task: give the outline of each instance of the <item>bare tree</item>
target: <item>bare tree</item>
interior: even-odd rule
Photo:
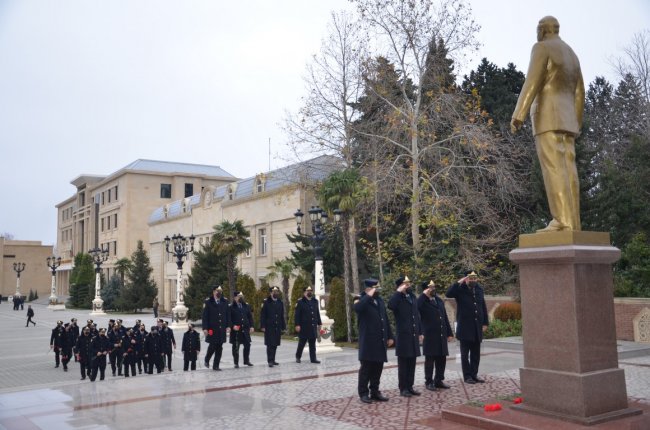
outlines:
[[[632,75],[641,89],[646,102],[650,104],[650,30],[646,29],[634,35],[630,44],[622,49],[623,55],[613,59],[610,61],[622,80],[628,74]]]
[[[358,22],[348,12],[334,13],[328,29],[328,35],[323,41],[320,53],[314,56],[308,67],[305,79],[308,95],[303,98],[303,106],[296,115],[288,115],[284,126],[290,138],[290,145],[298,158],[305,150],[311,154],[320,152],[337,155],[344,159],[347,168],[353,165],[351,146],[352,138],[352,125],[355,120],[356,112],[353,106],[362,91],[361,76],[362,64],[366,56],[366,43]],[[344,214],[344,275],[346,314],[348,329],[351,325],[350,304],[350,291],[359,284],[356,233],[355,211],[353,207],[348,207]]]
[[[394,136],[383,134],[376,136],[400,149],[409,162],[411,193],[410,213],[411,221],[411,239],[415,258],[421,250],[419,225],[421,212],[421,173],[420,168],[423,156],[433,148],[439,148],[447,142],[463,137],[461,131],[445,136],[444,140],[437,140],[434,134],[430,134],[424,140],[425,129],[431,120],[427,115],[425,104],[427,83],[427,73],[431,66],[428,62],[432,44],[441,41],[451,55],[458,58],[469,49],[479,47],[475,37],[480,27],[471,18],[471,9],[459,0],[441,0],[436,2],[428,0],[351,0],[356,4],[364,22],[369,31],[377,36],[377,47],[388,60],[393,63],[402,75],[400,82],[401,97],[398,104],[380,91],[375,91],[375,95],[391,108],[394,116],[392,121],[405,132]]]

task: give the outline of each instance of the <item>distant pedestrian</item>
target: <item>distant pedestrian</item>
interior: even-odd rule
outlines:
[[[154,318],[158,318],[158,311],[159,303],[157,297],[153,299],[153,308]]]
[[[35,327],[36,323],[31,319],[34,317],[34,312],[31,306],[32,305],[28,305],[27,318],[26,327],[30,326],[29,325],[29,323],[32,323]]]
[[[24,310],[24,306],[25,298],[24,296],[20,296],[19,298],[20,310]]]
[[[182,344],[182,351],[184,355],[184,366],[183,370],[187,372],[190,367],[190,362],[192,371],[196,370],[196,361],[198,357],[198,353],[200,352],[200,336],[198,332],[194,328],[194,324],[188,324],[188,329],[185,333],[183,337]]]

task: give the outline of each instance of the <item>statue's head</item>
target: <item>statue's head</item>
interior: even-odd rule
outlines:
[[[545,40],[546,36],[551,34],[558,35],[560,26],[558,21],[555,17],[551,16],[544,16],[539,22],[537,28],[537,40],[540,41]]]

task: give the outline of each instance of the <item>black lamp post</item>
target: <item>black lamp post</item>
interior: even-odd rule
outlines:
[[[92,258],[93,262],[95,265],[96,280],[95,285],[95,297],[92,302],[93,306],[93,310],[90,315],[104,315],[105,313],[103,310],[103,301],[100,294],[101,282],[100,278],[101,266],[108,258],[109,250],[102,245],[100,248],[96,247],[88,251]]]
[[[184,294],[182,280],[182,267],[189,254],[193,252],[194,243],[195,239],[194,234],[188,237],[184,237],[179,233],[170,237],[168,236],[164,237],[166,253],[173,255],[176,259],[177,271],[176,294],[176,304],[172,309],[173,319],[172,328],[181,327],[187,324],[187,315],[188,309],[184,304]]]
[[[20,275],[25,269],[25,263],[18,262],[14,262],[13,265],[13,270],[16,272],[17,276],[16,291],[15,295],[19,296],[20,297],[22,296],[20,290]]]
[[[50,270],[52,274],[51,290],[51,294],[49,298],[50,305],[55,305],[58,299],[56,293],[56,270],[61,264],[61,257],[57,257],[51,256],[53,257],[47,257],[46,262],[47,260],[47,265]]]
[[[312,206],[308,211],[311,224],[312,233],[311,238],[315,261],[315,277],[314,294],[320,305],[320,312],[323,332],[321,340],[317,345],[317,350],[321,352],[336,351],[341,349],[334,345],[331,339],[331,327],[334,321],[327,316],[325,308],[321,302],[321,296],[324,292],[324,288],[323,243],[327,236],[324,230],[324,226],[328,221],[328,213],[318,206]],[[303,235],[302,230],[302,221],[304,214],[299,208],[294,214],[297,226],[297,231],[299,235]],[[340,222],[342,214],[341,210],[337,209],[333,211],[336,225]]]

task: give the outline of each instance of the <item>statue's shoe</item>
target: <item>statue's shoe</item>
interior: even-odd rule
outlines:
[[[539,233],[552,232],[567,230],[571,230],[571,227],[563,224],[554,219],[548,224],[548,226],[542,229],[539,229],[535,232]]]

